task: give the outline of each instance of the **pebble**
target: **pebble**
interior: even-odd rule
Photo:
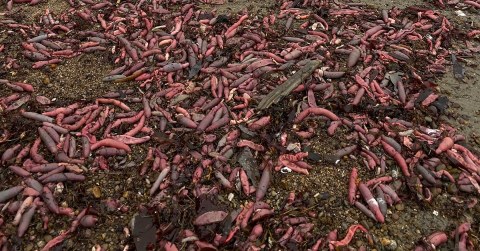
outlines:
[[[97,199],[101,197],[101,190],[98,186],[94,186],[92,189],[92,194],[93,194],[96,199],[97,197]]]
[[[34,249],[34,247],[33,243],[28,243],[25,248],[24,250],[26,251],[30,251]]]
[[[68,248],[74,247],[75,246],[75,242],[74,241],[69,239],[70,240],[66,240],[65,242],[65,246]]]
[[[424,118],[426,122],[431,123],[433,121],[431,117],[427,116],[424,117],[426,118]]]
[[[43,240],[41,240],[37,242],[37,246],[41,248],[45,246],[46,244],[47,243]]]
[[[443,189],[436,187],[434,187],[430,189],[433,197],[435,197],[440,194],[441,194],[442,190]]]
[[[436,167],[436,171],[445,170],[446,168],[447,167],[443,164],[441,164]]]
[[[395,205],[395,208],[399,211],[403,211],[405,207],[403,203],[398,203],[400,204]]]
[[[451,194],[456,194],[458,193],[458,189],[455,184],[451,183],[449,184],[448,184],[447,188],[447,192]]]
[[[396,241],[395,240],[391,240],[386,238],[381,238],[380,243],[381,241],[381,243],[385,248],[385,250],[392,250],[392,251],[397,249],[398,246]]]
[[[361,247],[360,246],[364,245],[364,242],[360,240],[357,240],[355,243],[357,247]]]
[[[395,221],[399,219],[400,217],[397,213],[393,213],[391,218]]]
[[[44,236],[44,241],[47,242],[48,242],[54,238],[52,236],[47,234],[47,235]]]

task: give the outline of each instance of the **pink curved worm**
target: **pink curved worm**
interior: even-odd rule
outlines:
[[[100,147],[104,146],[108,147],[112,147],[125,150],[125,151],[130,152],[131,152],[131,150],[129,146],[124,143],[118,141],[113,139],[107,139],[109,138],[98,141],[94,144],[91,145],[91,149],[92,151]]]

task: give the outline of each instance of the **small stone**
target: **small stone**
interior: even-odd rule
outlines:
[[[458,123],[462,125],[468,125],[469,124],[468,121],[462,118],[458,118],[460,119],[457,119]]]
[[[44,236],[44,241],[47,242],[48,242],[54,238],[52,236],[47,234],[47,235]]]
[[[447,167],[443,164],[441,164],[436,167],[436,171],[439,171],[447,169],[445,168]]]
[[[66,240],[65,243],[66,248],[71,248],[75,246],[77,244],[72,240]]]
[[[450,106],[453,108],[461,108],[461,106],[457,103],[451,102]]]
[[[94,186],[92,189],[92,193],[94,197],[98,199],[99,198],[101,197],[101,191],[99,187],[98,186]]]
[[[381,238],[380,243],[384,246],[386,250],[392,250],[392,251],[397,249],[398,246],[395,240],[391,240],[386,238]]]
[[[125,191],[122,196],[123,198],[127,199],[129,197],[130,193],[129,191]]]
[[[364,244],[364,242],[360,240],[357,240],[355,243],[357,247],[363,246]]]
[[[48,77],[44,77],[42,80],[43,84],[47,85],[50,84],[50,79]]]
[[[393,213],[392,215],[392,219],[395,221],[399,219],[400,218],[398,214],[397,213]]]
[[[400,204],[395,205],[395,208],[399,211],[403,211],[405,207],[403,203],[398,203]]]
[[[447,192],[450,194],[456,194],[458,193],[458,189],[455,184],[451,183],[449,184],[448,184],[447,188]]]
[[[433,121],[431,117],[427,116],[424,117],[426,118],[424,118],[427,123],[431,123]]]
[[[431,193],[433,197],[435,197],[439,195],[440,193],[441,195],[442,189],[437,187],[433,187],[429,190],[431,190]]]
[[[44,247],[46,243],[44,240],[41,240],[37,242],[37,246],[40,248]]]
[[[28,243],[24,250],[26,251],[30,251],[34,249],[34,247],[33,243],[29,243],[29,245]]]
[[[434,114],[436,114],[434,115],[438,114],[438,110],[435,106],[431,105],[433,106],[429,106],[428,109],[430,111]]]

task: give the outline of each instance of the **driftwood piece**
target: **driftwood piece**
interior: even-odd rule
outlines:
[[[308,77],[319,67],[321,62],[317,60],[313,60],[309,62],[303,67],[299,70],[284,82],[284,83],[277,87],[264,98],[260,102],[257,107],[258,110],[268,109],[272,104],[279,102],[283,98],[289,94]]]

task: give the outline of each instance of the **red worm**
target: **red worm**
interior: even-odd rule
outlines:
[[[122,102],[118,100],[113,99],[99,98],[95,100],[97,101],[96,102],[104,104],[112,104],[119,107],[120,108],[126,111],[130,111],[131,110],[127,105]]]
[[[217,177],[219,179],[221,184],[225,187],[229,189],[231,189],[233,187],[230,181],[227,179],[226,178],[222,173],[217,170],[214,173],[216,178]]]
[[[60,135],[51,127],[42,127],[50,136],[55,142],[56,143],[58,144],[60,141]]]
[[[28,143],[18,154],[16,157],[15,163],[20,163],[23,159],[23,158],[27,157],[30,151],[31,147],[31,143]]]
[[[63,125],[64,128],[70,131],[72,131],[80,129],[86,122],[90,116],[92,112],[90,110],[88,113],[80,118],[80,120],[76,121],[75,124],[72,125],[66,124]]]
[[[249,129],[254,130],[258,130],[264,127],[270,123],[271,116],[265,116],[261,118],[252,123],[248,126]]]
[[[380,188],[387,194],[392,198],[395,203],[400,203],[401,201],[397,194],[390,186],[382,184],[379,184]]]
[[[27,177],[28,177],[32,174],[31,173],[24,169],[24,168],[16,166],[9,166],[9,169],[14,173],[24,178]]]
[[[334,135],[334,134],[336,130],[342,123],[340,120],[336,120],[338,121],[333,121],[330,125],[327,130],[327,134],[330,136]]]
[[[198,129],[198,125],[192,120],[182,114],[178,114],[176,117],[176,118],[178,122],[179,123],[187,127],[188,128],[194,129]]]
[[[131,152],[131,150],[129,146],[124,143],[120,142],[116,140],[110,139],[103,139],[91,145],[91,149],[92,151],[98,148],[103,146],[108,147],[113,147],[118,149],[122,149],[128,152]]]
[[[2,203],[14,197],[21,192],[24,188],[24,186],[17,186],[13,187],[3,191],[0,191],[0,203]]]
[[[245,195],[249,195],[251,192],[250,186],[249,182],[248,177],[244,169],[240,169],[239,172],[239,176],[242,187],[242,189],[245,194]]]
[[[341,149],[335,152],[334,155],[337,159],[341,159],[342,157],[350,154],[358,148],[358,146],[357,145],[353,145]]]
[[[248,223],[254,211],[254,204],[252,201],[251,207],[245,206],[248,207],[248,208],[243,217],[241,220],[240,225],[242,229],[245,229],[248,225]]]
[[[97,155],[100,155],[105,157],[116,156],[126,155],[127,153],[125,150],[121,149],[119,149],[111,147],[107,147],[100,149],[94,153]]]
[[[1,161],[2,163],[6,163],[5,162],[10,160],[14,158],[15,152],[19,150],[21,147],[20,143],[9,148],[2,154]]]
[[[126,133],[125,134],[125,135],[129,136],[133,136],[132,137],[136,135],[136,134],[140,132],[140,130],[144,127],[145,121],[145,116],[142,116],[140,119],[139,123],[131,130]]]
[[[248,238],[249,241],[253,242],[257,240],[263,233],[263,228],[261,224],[256,224],[252,229]]]
[[[376,218],[372,211],[369,210],[365,205],[358,201],[356,201],[355,200],[354,205],[367,216],[373,220],[376,220]]]
[[[374,214],[378,222],[383,223],[384,221],[384,217],[380,210],[378,203],[373,197],[373,196],[368,188],[364,183],[360,183],[358,186],[358,188],[362,196],[367,203],[370,209]]]
[[[403,174],[408,177],[410,176],[410,171],[409,173],[408,167],[405,160],[402,155],[398,152],[391,146],[389,144],[382,140],[381,142],[384,149],[392,158],[394,158],[397,163],[401,169]]]
[[[188,67],[189,65],[189,63],[182,63],[184,64],[178,63],[171,63],[166,65],[161,68],[160,67],[160,71],[169,72],[173,72],[181,70]]]
[[[448,241],[448,237],[446,233],[442,232],[434,232],[434,233],[428,236],[427,239],[426,239],[428,243],[432,245],[434,249],[440,245],[447,242]]]
[[[229,123],[229,119],[228,115],[225,115],[225,116],[213,123],[208,127],[205,130],[205,132],[210,132],[219,128]]]
[[[126,135],[116,135],[111,137],[113,139],[126,144],[128,145],[133,144],[141,144],[146,142],[150,140],[150,136],[146,136],[138,138]]]
[[[274,209],[268,209],[262,208],[264,209],[256,210],[254,215],[251,220],[251,222],[255,222],[270,216],[274,214]]]
[[[86,215],[80,219],[79,223],[84,227],[93,227],[98,220],[99,219],[95,216],[91,215]]]
[[[292,60],[297,58],[301,56],[302,55],[302,51],[298,50],[294,50],[288,53],[284,56],[284,59],[288,61],[288,60]]]
[[[25,233],[29,226],[35,212],[36,208],[36,203],[31,203],[34,204],[30,206],[28,210],[24,213],[17,229],[17,233],[18,237],[22,237]]]
[[[260,201],[263,199],[270,184],[271,176],[271,168],[272,168],[270,164],[267,164],[267,165],[264,169],[256,191],[256,201]]]
[[[323,71],[321,75],[325,78],[335,79],[343,77],[345,74],[345,72],[335,72],[327,71]]]
[[[347,67],[350,68],[356,65],[358,61],[359,57],[360,59],[360,54],[361,54],[359,49],[355,48],[354,48],[349,55],[347,62]]]
[[[63,165],[59,167],[48,172],[43,174],[43,175],[38,178],[40,182],[43,182],[43,180],[54,174],[61,173],[65,170],[65,165],[64,167]]]
[[[54,141],[46,131],[42,128],[38,128],[38,132],[43,142],[47,147],[47,148],[50,152],[54,154],[58,152],[58,149],[55,142]]]
[[[404,86],[401,80],[397,82],[397,89],[400,101],[401,101],[403,105],[404,104],[406,103],[406,94]]]
[[[20,86],[23,90],[23,91],[32,92],[34,91],[34,89],[32,85],[20,82],[13,82],[14,85]]]
[[[43,164],[48,163],[43,157],[43,156],[38,153],[39,147],[42,141],[42,140],[39,136],[34,142],[30,150],[30,156],[36,163]]]
[[[358,169],[355,167],[353,167],[350,177],[349,182],[348,196],[348,200],[351,205],[353,205],[355,201],[355,197],[357,189],[357,183],[358,173]]]
[[[53,124],[49,122],[42,122],[42,123],[44,126],[53,128],[54,130],[61,134],[66,134],[70,131],[60,126]]]
[[[368,230],[361,225],[351,225],[347,231],[347,236],[346,234],[345,238],[340,241],[330,241],[330,244],[336,247],[341,246],[345,246],[349,244],[353,238],[354,235],[357,230],[360,230],[366,233],[368,233]]]
[[[131,124],[137,122],[145,113],[143,110],[139,112],[134,116],[125,118],[121,118],[114,121],[112,125],[112,128],[115,128],[119,126],[123,123],[126,123]]]
[[[42,122],[48,122],[52,123],[54,120],[53,118],[40,114],[32,112],[28,112],[21,110],[20,112],[22,116],[23,116],[30,119],[36,120]]]
[[[436,154],[439,154],[443,152],[452,148],[454,144],[454,140],[450,137],[446,136],[439,145],[437,149],[435,151]]]
[[[150,195],[153,195],[156,191],[162,182],[168,174],[170,171],[170,167],[167,166],[165,169],[163,169],[152,186],[150,190]]]
[[[88,157],[90,154],[91,149],[90,142],[87,136],[82,136],[82,147],[83,149],[82,154],[82,158],[88,158]]]
[[[265,149],[262,145],[253,143],[252,141],[246,140],[241,140],[237,143],[237,147],[248,147],[256,151],[264,151]]]
[[[42,199],[45,204],[47,205],[48,209],[54,213],[59,214],[59,207],[56,201],[55,200],[53,195],[51,191],[47,186],[43,187]]]
[[[365,93],[365,90],[362,86],[357,92],[354,99],[353,100],[351,104],[355,106],[359,104],[361,100]]]

